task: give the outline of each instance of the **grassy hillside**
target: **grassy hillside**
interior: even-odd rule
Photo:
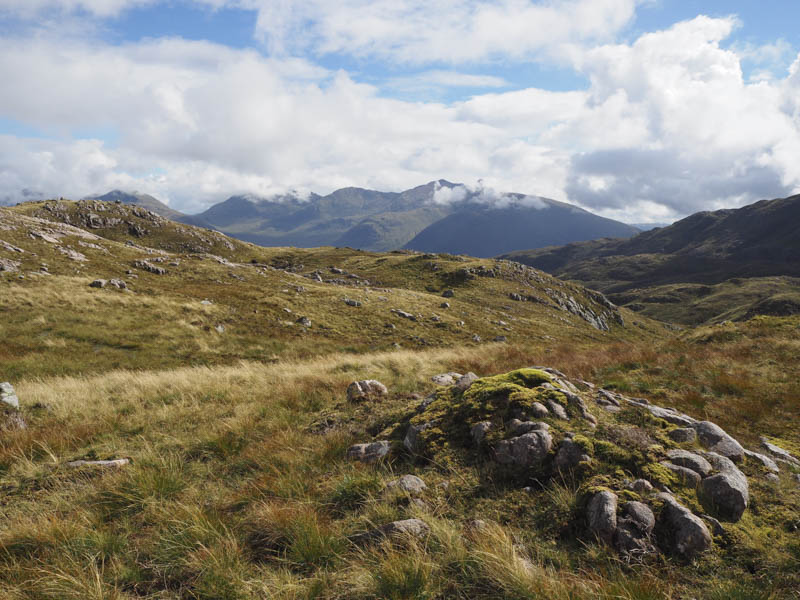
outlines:
[[[396,344],[408,348],[475,344],[474,335],[487,342],[504,335],[508,342],[545,346],[562,339],[585,344],[605,339],[643,339],[664,328],[645,319],[631,319],[625,328],[610,318],[608,332],[600,331],[556,303],[563,294],[599,314],[616,314],[580,288],[518,265],[455,256],[408,253],[376,254],[345,249],[323,248],[310,250],[264,248],[233,240],[219,233],[174,223],[136,207],[91,201],[30,203],[0,212],[0,240],[24,252],[0,248],[0,255],[18,264],[16,270],[0,272],[0,308],[4,343],[0,350],[7,379],[20,375],[71,373],[106,369],[227,363],[240,359],[273,360],[278,357],[305,357],[337,351],[364,352],[391,349]],[[88,285],[95,279],[124,279],[128,289],[95,289]],[[144,260],[167,271],[160,276],[133,265]],[[521,292],[540,301],[512,301],[509,294]],[[86,227],[61,229],[45,218]],[[311,320],[310,327],[297,322],[303,316]],[[442,298],[443,291],[453,289],[453,298]],[[413,320],[391,312],[395,309],[409,314]]]
[[[431,381],[433,375],[453,371],[486,377],[475,389],[492,389],[494,375],[533,365],[555,366],[574,382],[581,380],[717,422],[748,447],[757,448],[760,434],[800,456],[800,343],[800,318],[765,317],[678,332],[628,311],[614,312],[598,294],[504,261],[412,253],[377,254],[338,249],[261,248],[171,222],[132,207],[112,204],[102,213],[91,203],[31,203],[0,212],[0,380],[14,383],[27,429],[6,428],[0,437],[0,597],[16,600],[351,598],[615,598],[793,598],[800,587],[800,492],[794,467],[783,466],[774,483],[749,459],[741,465],[750,482],[750,505],[739,522],[724,522],[709,551],[687,561],[666,553],[631,562],[581,532],[587,491],[599,482],[618,484],[674,445],[663,436],[673,426],[631,410],[607,412],[582,391],[599,424],[593,431],[583,420],[545,419],[558,440],[571,430],[594,440],[593,468],[560,477],[502,469],[449,431],[434,455],[415,455],[403,450],[402,437],[428,394],[439,391],[429,411],[457,410],[464,397]],[[359,541],[359,534],[398,519],[420,518],[431,531],[424,539]],[[373,465],[347,460],[350,444],[389,438],[392,454]],[[349,402],[346,393],[350,381],[379,379],[389,390],[380,401]],[[420,476],[428,487],[419,497],[386,486],[406,473]],[[70,467],[71,460],[130,459],[120,467]],[[88,287],[95,278],[124,278],[130,290]],[[695,511],[702,511],[690,489],[670,479],[674,492]],[[495,414],[503,396],[490,394],[477,407]],[[168,271],[161,276],[132,265],[141,259]],[[599,330],[586,319],[607,314],[608,331]],[[471,423],[454,420],[459,432]],[[390,311],[405,310],[415,321]]]
[[[555,247],[513,252],[502,257],[527,264],[608,294],[617,303],[628,306],[654,318],[690,324],[762,314],[796,314],[800,309],[800,289],[797,284],[800,273],[800,240],[795,231],[800,211],[800,195],[788,198],[761,201],[740,209],[698,213],[664,228],[644,232],[629,239],[594,240]]]

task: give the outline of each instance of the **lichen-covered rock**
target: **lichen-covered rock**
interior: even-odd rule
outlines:
[[[751,459],[757,462],[768,471],[774,474],[779,472],[779,468],[776,462],[767,456],[750,450],[745,450],[745,456],[749,459]]]
[[[349,383],[347,390],[347,399],[352,402],[359,402],[370,399],[377,399],[388,395],[388,390],[384,384],[376,380],[362,380]]]
[[[430,528],[422,519],[412,518],[413,519],[398,520],[367,532],[351,536],[350,540],[357,544],[368,543],[378,541],[384,538],[389,538],[399,540],[404,538],[415,539],[423,539],[429,534]]]
[[[377,462],[388,455],[391,449],[391,444],[388,440],[376,441],[378,442],[368,443],[356,444],[347,449],[347,458],[351,460],[357,460],[361,462],[369,464]]]
[[[491,421],[484,421],[473,425],[470,431],[471,436],[476,446],[482,444],[489,430],[491,429],[492,425]]]
[[[557,418],[563,420],[569,420],[569,417],[564,407],[553,399],[548,399],[546,403],[549,411]]]
[[[617,528],[617,495],[610,491],[600,491],[593,495],[587,505],[586,515],[587,523],[590,532],[600,540],[610,545],[613,543],[615,532]]]
[[[648,480],[644,479],[637,479],[630,483],[627,487],[631,490],[639,494],[648,494],[654,491],[654,487]]]
[[[466,391],[475,381],[479,379],[477,375],[473,372],[469,372],[458,378],[455,384],[456,388],[462,391]]]
[[[422,479],[414,475],[406,474],[397,479],[387,483],[387,489],[396,489],[401,490],[410,494],[421,494],[427,487]]]
[[[455,384],[462,376],[462,374],[455,372],[446,373],[435,375],[431,378],[432,382],[438,385],[445,386],[450,386]]]
[[[697,488],[701,480],[701,476],[695,471],[686,467],[674,464],[668,461],[662,461],[660,464],[674,474],[683,485],[692,488]]]
[[[800,466],[800,460],[795,457],[784,449],[772,443],[765,437],[761,435],[760,441],[765,449],[778,459],[792,464],[796,466]]]
[[[495,459],[498,463],[529,467],[541,464],[547,456],[552,446],[552,439],[547,431],[533,431],[526,434],[507,440],[500,441],[495,448]]]
[[[631,501],[623,506],[621,518],[618,518],[616,530],[614,536],[614,546],[619,552],[632,558],[640,558],[657,551],[651,541],[651,537],[655,524],[655,517],[651,509],[641,502]]]
[[[581,464],[590,462],[591,458],[587,453],[584,447],[572,439],[565,438],[559,445],[554,461],[554,468],[558,471],[564,472],[572,470],[576,468]]]
[[[530,421],[522,421],[518,419],[512,419],[505,427],[512,436],[519,436],[535,430],[548,431],[550,426],[547,423]]]
[[[89,287],[96,288],[104,288],[107,284],[107,280],[103,279],[94,279],[89,285]]]
[[[421,449],[419,441],[419,434],[429,428],[433,426],[432,421],[420,424],[414,424],[410,425],[404,438],[403,443],[407,450],[415,454],[420,453]]]
[[[678,443],[691,443],[695,441],[697,437],[697,433],[694,429],[689,427],[679,428],[673,430],[668,433],[668,437],[674,441]]]
[[[695,424],[694,427],[697,431],[698,439],[703,447],[711,451],[724,456],[736,462],[740,462],[744,457],[744,449],[736,440],[717,425],[709,421],[703,421]]]
[[[739,520],[749,503],[749,485],[746,477],[732,461],[721,455],[711,452],[705,454],[718,473],[703,479],[700,486],[702,499],[716,516],[735,522]]]
[[[8,382],[2,382],[0,385],[0,402],[4,403],[16,409],[19,409],[19,400],[12,384]]]
[[[695,453],[680,449],[674,449],[666,452],[670,462],[676,465],[690,469],[695,472],[701,477],[705,477],[711,474],[712,470],[712,465],[703,457]]]
[[[659,530],[671,551],[687,559],[705,551],[711,547],[712,539],[708,529],[701,519],[679,503],[671,494],[661,493],[656,497],[664,502],[657,524]]]

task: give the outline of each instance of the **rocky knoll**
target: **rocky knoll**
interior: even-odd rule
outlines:
[[[687,560],[714,548],[714,535],[726,536],[726,524],[738,522],[750,505],[750,479],[761,479],[760,485],[777,485],[781,480],[779,463],[765,455],[748,449],[717,425],[638,398],[630,398],[584,381],[570,381],[564,374],[552,368],[532,367],[482,379],[473,374],[445,373],[431,378],[439,387],[406,416],[380,433],[374,442],[355,445],[346,452],[350,459],[369,463],[405,457],[406,464],[430,464],[439,468],[474,469],[475,475],[527,490],[542,489],[569,478],[578,486],[571,530],[576,536],[610,546],[629,562],[661,553]],[[764,448],[778,459],[787,475],[796,468],[795,458],[783,449],[764,440]],[[796,476],[785,479],[796,483]]]

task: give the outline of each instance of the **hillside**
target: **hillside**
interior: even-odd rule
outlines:
[[[525,267],[500,261],[404,252],[379,254],[343,249],[264,248],[229,238],[221,233],[172,222],[140,207],[91,200],[74,203],[56,201],[27,203],[2,211],[0,254],[3,264],[4,345],[0,351],[7,372],[29,371],[33,364],[49,373],[96,369],[103,365],[138,367],[217,363],[243,358],[303,356],[347,349],[361,352],[392,348],[394,343],[413,348],[475,343],[472,338],[488,341],[503,336],[510,342],[546,344],[551,340],[636,339],[661,328],[643,320],[620,325],[629,316],[609,306],[603,297]],[[88,286],[94,279],[123,280],[126,290],[97,290]],[[47,315],[48,325],[30,321],[27,312]],[[309,318],[311,327],[299,322]]]
[[[308,198],[289,196],[265,199],[248,196],[234,196],[195,216],[231,236],[265,246],[287,245],[305,247],[328,245],[343,246],[375,251],[386,251],[404,247],[424,251],[458,253],[485,257],[520,248],[611,236],[631,236],[639,230],[627,225],[602,218],[572,206],[545,199],[530,199],[520,194],[504,194],[502,200],[506,208],[491,208],[490,204],[500,198],[485,199],[478,193],[444,180],[440,180],[398,193],[352,188],[344,188],[325,196],[313,194]],[[465,190],[459,201],[444,203],[434,201],[434,193],[443,188]]]
[[[603,296],[514,262],[402,251],[381,254],[344,249],[263,248],[166,219],[139,206],[88,200],[26,203],[0,212],[0,383],[0,491],[0,596],[14,600],[189,600],[300,598],[360,599],[457,598],[494,599],[790,598],[799,587],[800,464],[773,452],[800,454],[797,318],[760,318],[679,333],[609,303]]]
[[[800,239],[796,234],[796,225],[800,220],[800,195],[783,199],[765,200],[737,209],[697,213],[667,227],[641,233],[629,239],[598,240],[504,254],[504,258],[519,261],[610,294],[614,301],[631,307],[653,317],[692,324],[713,320],[748,317],[755,313],[790,314],[800,310]]]
[[[532,207],[524,202],[524,197],[520,196],[507,207],[492,207],[475,203],[466,203],[451,214],[430,225],[406,244],[406,248],[424,251],[461,253],[476,256],[493,256],[507,252],[509,248],[540,247],[605,237],[628,237],[639,231],[628,225],[598,216],[573,206],[541,198]]]

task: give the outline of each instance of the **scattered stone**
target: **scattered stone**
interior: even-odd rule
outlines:
[[[670,494],[661,492],[656,496],[665,503],[659,517],[658,525],[670,549],[677,554],[688,559],[710,548],[712,540],[710,533],[702,520],[683,506]]]
[[[410,494],[421,494],[427,487],[422,479],[414,475],[406,474],[395,480],[388,482],[386,486],[389,489],[398,489]]]
[[[440,308],[445,309],[451,308],[450,307],[450,303],[446,302],[442,302],[440,305]]]
[[[706,514],[702,514],[701,518],[710,524],[714,536],[725,536],[726,532],[723,526],[718,520],[711,516]]]
[[[656,551],[651,541],[651,537],[655,524],[655,517],[651,509],[641,502],[632,501],[625,504],[622,511],[622,518],[618,519],[617,526],[614,536],[614,545],[620,553],[632,558],[641,558]]]
[[[430,531],[429,527],[424,521],[415,518],[410,519],[395,521],[371,531],[353,536],[349,539],[355,543],[360,544],[373,542],[386,538],[410,538],[421,539],[427,536]]]
[[[683,485],[693,488],[697,488],[701,481],[701,476],[695,471],[689,468],[671,463],[667,461],[662,461],[660,464],[676,475]]]
[[[626,399],[628,403],[648,411],[657,418],[660,418],[670,423],[683,427],[693,427],[698,421],[688,416],[673,409],[659,407],[642,401],[641,399]]]
[[[645,479],[638,479],[628,484],[628,489],[640,494],[648,494],[654,491],[653,485],[649,481]]]
[[[296,324],[297,323],[304,327],[309,328],[312,326],[312,322],[309,318],[305,316],[302,316],[296,320]]]
[[[88,467],[118,467],[126,465],[130,463],[130,459],[122,458],[123,459],[103,460],[81,460],[71,461],[66,463],[67,467],[75,468],[87,466]]]
[[[156,266],[145,260],[138,260],[133,262],[133,266],[139,269],[158,275],[163,275],[167,273],[166,269],[162,267]]]
[[[459,377],[455,384],[455,387],[462,392],[467,390],[471,386],[473,382],[480,378],[473,372],[469,372]]]
[[[434,375],[431,379],[432,382],[438,385],[445,386],[450,386],[455,384],[457,380],[461,378],[462,374],[455,372],[450,372],[442,374]]]
[[[18,261],[15,261],[10,259],[0,258],[0,272],[16,272],[22,264]]]
[[[347,399],[351,402],[360,402],[366,400],[388,396],[388,390],[384,384],[376,380],[362,380],[349,383],[347,390]]]
[[[745,450],[745,456],[758,462],[767,470],[774,474],[779,472],[779,468],[776,462],[770,458],[763,454],[748,450]]]
[[[600,491],[593,496],[588,503],[586,516],[589,531],[601,541],[610,545],[613,543],[614,534],[617,528],[617,495],[610,491]]]
[[[378,442],[368,443],[356,444],[348,448],[346,455],[349,460],[357,460],[364,463],[370,464],[375,463],[386,456],[390,452],[391,444],[388,440],[376,441]]]
[[[697,434],[694,428],[687,427],[685,428],[681,428],[675,429],[669,432],[668,435],[669,438],[678,443],[693,443],[697,438]]]
[[[0,401],[16,409],[19,409],[19,400],[12,384],[8,382],[2,382],[0,385]]]
[[[472,341],[478,343],[482,342],[481,341],[481,337],[477,334],[473,334],[471,338]]]
[[[224,325],[220,324],[218,324],[215,328],[215,331],[216,329],[217,333],[222,334],[225,332],[225,328]]]
[[[113,279],[109,280],[108,285],[117,289],[127,289],[127,285],[125,281],[118,279]]]
[[[433,426],[433,422],[429,422],[416,425],[414,424],[410,425],[404,438],[403,443],[406,448],[413,454],[417,454],[420,450],[418,437],[421,432]]]
[[[532,431],[549,431],[549,425],[543,422],[523,421],[519,419],[511,419],[506,426],[506,430],[509,431],[512,436],[519,436]]]
[[[453,289],[447,289],[449,290],[445,290],[442,294],[442,296],[446,298],[450,298],[454,297],[455,293]]]
[[[89,285],[89,287],[96,288],[103,288],[107,285],[107,280],[103,279],[97,279],[92,281]]]
[[[698,473],[701,477],[705,477],[711,474],[712,470],[712,466],[706,459],[699,455],[685,450],[677,449],[667,451],[667,456],[673,464],[688,468]]]
[[[470,431],[471,436],[475,445],[481,445],[485,438],[487,433],[492,427],[492,423],[489,421],[485,421],[473,425]]]
[[[345,298],[344,301],[345,304],[352,307],[361,307],[362,303],[359,301],[348,298]]]
[[[493,338],[493,342],[507,342],[507,336],[500,335]]]
[[[532,431],[526,434],[507,440],[500,441],[495,448],[495,460],[501,464],[511,464],[528,467],[540,464],[547,456],[552,446],[552,439],[547,431]]]
[[[391,312],[399,316],[399,317],[407,319],[412,321],[416,321],[418,319],[413,314],[397,309],[391,309]]]
[[[539,402],[534,402],[530,405],[529,414],[534,418],[544,418],[550,416],[550,411],[544,405]]]
[[[554,400],[549,399],[546,401],[548,410],[557,418],[563,420],[570,420],[565,409],[563,406]]]
[[[576,443],[571,439],[563,439],[559,446],[554,461],[554,466],[557,471],[566,472],[574,469],[582,463],[587,463],[591,461],[591,458],[580,445]]]
[[[746,477],[730,459],[714,452],[707,452],[706,456],[718,473],[703,479],[700,489],[700,493],[705,504],[709,505],[713,513],[722,518],[734,522],[738,521],[749,504],[749,486]]]
[[[760,439],[763,447],[779,459],[795,465],[796,466],[800,466],[800,460],[799,460],[784,449],[768,441],[767,437],[761,436]]]
[[[732,437],[717,425],[709,421],[704,421],[695,424],[694,427],[697,432],[699,442],[707,449],[722,455],[736,462],[740,462],[744,457],[744,448]]]

